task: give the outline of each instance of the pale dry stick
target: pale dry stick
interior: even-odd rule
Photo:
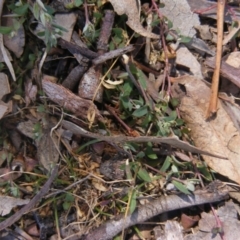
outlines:
[[[206,118],[209,119],[215,115],[217,111],[218,90],[219,86],[219,81],[221,64],[222,54],[223,33],[224,15],[225,4],[226,0],[218,0],[217,9],[217,49],[215,67],[213,77],[212,79],[211,94],[209,105],[207,112]]]

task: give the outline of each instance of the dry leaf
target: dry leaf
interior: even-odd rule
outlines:
[[[24,29],[22,24],[21,24],[16,32],[15,30],[13,36],[9,36],[8,34],[4,34],[3,36],[4,44],[10,51],[14,53],[17,58],[20,58],[23,52],[25,44],[25,34]],[[14,25],[14,21],[12,16],[10,17],[6,17],[7,13],[8,14],[10,13],[7,11],[3,14],[6,14],[4,18],[2,18],[2,26],[10,27]],[[17,21],[16,19],[15,21]]]
[[[222,229],[221,229],[224,234],[224,239],[238,239],[240,232],[240,224],[238,218],[238,214],[236,210],[237,207],[239,206],[232,202],[226,202],[224,206],[220,207],[217,211],[217,213],[219,220],[222,224]],[[199,222],[199,230],[195,233],[194,234],[190,234],[183,239],[186,240],[191,240],[214,239],[218,240],[222,239],[219,234],[215,234],[215,237],[213,234],[213,230],[217,230],[216,227],[216,218],[213,214],[204,212],[201,215],[201,219]]]
[[[116,0],[109,0],[113,6],[114,9],[117,14],[120,15],[126,14],[128,18],[127,25],[131,28],[137,33],[145,37],[157,39],[159,39],[159,36],[156,34],[146,31],[146,29],[144,29],[140,22],[140,18],[139,9],[137,5],[137,1],[135,0],[120,0],[122,1]]]
[[[13,208],[17,206],[28,204],[30,200],[28,199],[24,199],[16,198],[5,196],[0,196],[0,212],[1,216],[4,216],[10,213],[12,209]]]
[[[93,179],[92,183],[94,187],[98,190],[102,192],[106,192],[108,190],[103,184],[103,183],[97,180]]]
[[[36,141],[37,149],[38,149],[37,154],[38,159],[45,169],[49,172],[51,171],[58,161],[59,157],[59,151],[60,153],[59,146],[59,142],[57,136],[53,133],[51,137],[50,134],[50,129],[46,129],[43,134],[39,141]]]
[[[6,74],[2,73],[0,73],[0,87],[1,85],[0,92],[0,99],[2,99],[4,95],[10,93],[10,88],[8,78]],[[12,101],[10,101],[7,103],[6,103],[1,100],[0,101],[0,119],[5,115],[12,111]]]
[[[77,17],[77,15],[73,12],[65,14],[66,13],[61,13],[55,14],[55,16],[54,21],[56,25],[60,26],[65,29],[68,31],[62,31],[61,38],[69,42],[71,41],[72,33],[73,33],[73,29],[76,23]]]
[[[172,20],[173,27],[175,30],[179,30],[181,35],[192,37],[196,34],[196,32],[194,28],[194,26],[200,25],[200,23],[198,15],[192,12],[187,0],[171,0],[173,1],[165,0],[161,0],[161,3],[164,3],[164,7],[160,9],[161,13],[167,17],[171,22]]]
[[[227,158],[228,160],[219,159],[208,156],[203,156],[204,159],[209,166],[217,172],[240,184],[240,171],[239,173],[240,165],[240,137],[239,133],[231,119],[224,109],[220,100],[218,102],[218,110],[216,119],[207,122],[205,119],[207,109],[210,96],[210,89],[206,86],[204,82],[188,75],[183,77],[179,78],[178,83],[174,83],[173,88],[173,96],[178,98],[181,94],[181,104],[179,108],[182,117],[186,122],[191,131],[191,137],[193,138],[195,145],[205,151],[206,151],[218,154]]]

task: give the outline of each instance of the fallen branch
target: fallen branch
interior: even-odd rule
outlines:
[[[130,137],[122,135],[112,136],[105,136],[87,131],[84,129],[71,122],[64,120],[62,122],[62,126],[70,131],[75,134],[78,134],[82,136],[101,140],[107,142],[111,144],[114,143],[118,144],[119,143],[133,142],[144,143],[148,142],[160,144],[164,143],[176,148],[177,148],[194,153],[203,154],[210,156],[217,157],[223,159],[227,159],[223,157],[216,154],[205,151],[193,146],[186,142],[180,140],[177,136],[173,135],[168,137],[152,136],[148,136]]]
[[[157,215],[174,210],[203,204],[217,202],[225,199],[228,195],[228,191],[226,187],[222,188],[215,187],[216,182],[213,182],[208,190],[204,190],[196,191],[193,195],[189,195],[183,194],[169,196],[165,197],[165,196],[155,200],[143,206],[141,206],[131,214],[125,217],[122,215],[117,218],[118,219],[111,220],[96,229],[80,239],[83,240],[106,240],[111,239],[123,230],[134,225],[141,223]]]

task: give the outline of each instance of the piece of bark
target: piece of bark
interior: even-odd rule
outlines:
[[[92,101],[80,98],[67,89],[62,86],[49,81],[43,79],[42,82],[42,86],[44,91],[51,101],[52,101],[58,104],[65,109],[70,111],[76,115],[78,117],[82,119],[87,119],[87,115],[90,110],[94,111],[96,119],[98,120],[102,120],[103,119],[97,108]]]
[[[91,100],[93,100],[101,103],[102,102],[103,88],[101,85],[99,85],[101,81],[101,75],[99,71],[96,71],[95,67],[91,67],[84,75],[78,87],[78,94],[81,98]]]
[[[82,47],[79,46],[71,42],[68,42],[64,40],[61,38],[58,39],[58,43],[62,48],[66,49],[73,54],[79,53],[84,56],[90,59],[93,59],[99,56],[98,55],[97,53],[92,51],[89,49]]]
[[[111,239],[124,229],[145,221],[157,215],[174,210],[203,204],[215,202],[223,200],[228,196],[228,192],[227,187],[221,188],[216,188],[212,185],[214,189],[209,188],[209,190],[202,190],[194,192],[194,194],[190,195],[183,194],[167,196],[164,196],[159,199],[154,200],[143,206],[141,206],[137,209],[131,214],[127,216],[121,215],[114,219],[107,222],[91,232],[87,235],[81,238],[81,240],[97,240],[102,239],[106,240]],[[212,183],[215,184],[215,182]]]
[[[111,32],[114,21],[115,14],[114,11],[110,10],[105,10],[105,15],[103,19],[103,23],[102,25],[100,34],[99,39],[97,43],[97,50],[101,52],[97,52],[101,54],[107,51],[108,49],[108,42],[111,35]]]
[[[64,87],[69,89],[72,90],[76,87],[78,83],[86,71],[87,70],[87,66],[85,66],[81,64],[82,65],[79,65],[72,69],[72,70],[66,78],[62,83],[62,84]]]
[[[223,60],[221,63],[221,67],[220,71],[221,75],[233,83],[240,88],[240,77],[239,79],[240,73],[240,69],[233,67],[225,62]],[[214,58],[208,58],[207,60],[206,58],[205,64],[209,67],[213,69],[215,68],[215,65]]]

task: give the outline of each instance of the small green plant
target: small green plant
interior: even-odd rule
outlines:
[[[55,24],[53,15],[54,11],[53,9],[44,5],[41,0],[36,0],[32,5],[24,1],[19,0],[15,3],[13,2],[7,5],[8,9],[14,13],[13,18],[13,22],[12,26],[8,27],[0,26],[0,33],[5,34],[9,34],[10,36],[14,36],[18,30],[22,25],[28,17],[29,11],[31,12],[42,30],[38,32],[38,36],[42,38],[45,43],[48,51],[52,46],[56,46],[57,42],[57,37],[61,36],[62,31],[67,31],[63,28]],[[77,2],[76,0],[76,4],[78,4]]]

